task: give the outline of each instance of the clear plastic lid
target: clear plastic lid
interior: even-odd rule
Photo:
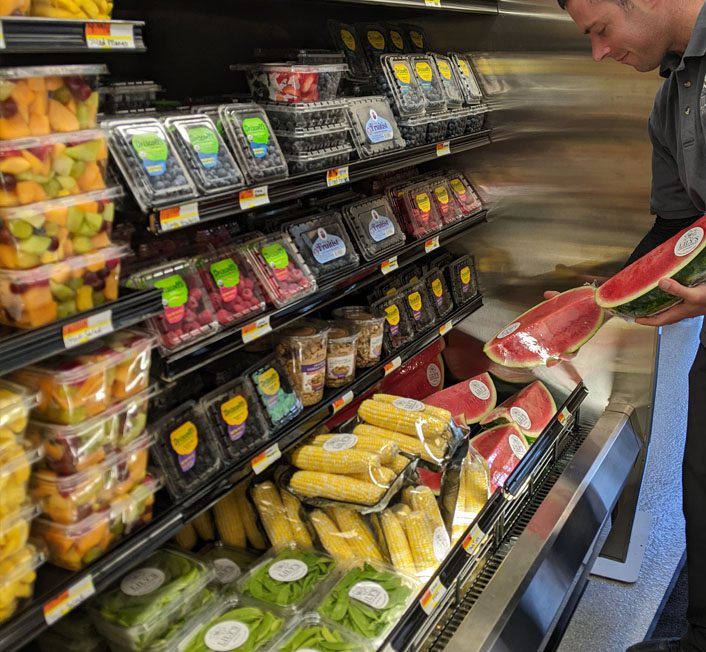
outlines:
[[[429,53],[436,66],[442,84],[447,106],[450,108],[455,107],[459,107],[463,104],[464,98],[463,92],[455,72],[455,68],[454,63],[451,58],[437,53]]]
[[[424,277],[424,282],[427,288],[428,294],[431,300],[437,315],[438,319],[442,319],[453,310],[454,304],[451,292],[441,270],[430,270]]]
[[[347,123],[347,113],[348,99],[342,98],[333,100],[292,104],[265,103],[261,104],[267,114],[274,129],[290,132],[296,129],[308,129],[323,128]]]
[[[469,301],[478,294],[479,290],[478,281],[473,257],[469,255],[464,255],[449,264],[447,272],[449,276],[454,300],[457,306],[461,306]]]
[[[470,183],[462,173],[458,172],[451,172],[447,175],[449,187],[453,195],[462,211],[464,218],[481,211],[483,207],[482,203],[477,193]]]
[[[0,444],[7,440],[12,441],[24,434],[29,412],[37,403],[37,392],[15,383],[0,378]]]
[[[405,147],[405,142],[401,135],[395,118],[388,102],[383,96],[368,96],[349,100],[349,110],[353,126],[353,131],[359,155],[364,158],[388,153]]]
[[[401,208],[401,214],[406,232],[413,237],[420,238],[442,228],[443,224],[432,197],[432,192],[427,183],[406,187],[401,193],[399,204]]]
[[[344,227],[341,214],[335,210],[321,215],[316,215],[304,220],[288,224],[287,229],[304,259],[315,276],[321,278],[357,267],[359,259]]]
[[[363,256],[368,261],[373,260],[398,247],[404,243],[406,238],[399,225],[387,198],[381,195],[360,200],[343,206],[342,210],[347,224],[354,237]]]
[[[15,593],[12,586],[17,583],[26,583],[25,579],[27,575],[31,574],[46,561],[47,556],[45,548],[38,542],[27,543],[22,549],[3,561],[0,567],[0,590],[3,594],[3,599]],[[0,619],[2,619],[2,614],[0,611]],[[35,578],[32,577],[32,584]]]
[[[283,151],[288,155],[306,154],[328,149],[350,145],[350,128],[348,124],[339,124],[326,127],[309,129],[297,128],[293,131],[277,131],[277,137]]]
[[[155,207],[177,204],[194,197],[196,192],[183,163],[171,145],[164,126],[155,118],[132,118],[109,122],[111,149],[127,183],[141,209],[146,212]]]
[[[345,629],[324,621],[317,613],[308,613],[289,622],[287,628],[281,636],[277,639],[268,652],[305,652],[309,650],[320,652],[332,652],[336,650],[343,650],[353,652],[372,652],[373,648]]]
[[[384,342],[386,351],[390,353],[410,343],[414,338],[413,328],[409,321],[403,297],[395,295],[391,295],[382,298],[374,302],[371,306],[371,310],[374,316],[385,318]]]
[[[455,71],[467,104],[477,104],[481,102],[483,98],[482,93],[469,59],[466,55],[459,53],[450,53],[450,56],[455,66]]]
[[[169,117],[163,120],[174,145],[185,163],[192,178],[198,189],[205,194],[221,192],[238,189],[245,185],[245,180],[236,162],[226,146],[211,118],[204,114],[194,114],[189,116]]]
[[[199,556],[213,565],[215,573],[214,584],[220,587],[227,596],[236,591],[236,581],[260,559],[260,555],[249,551],[224,545],[217,541],[213,546],[205,551],[200,552]]]
[[[348,77],[352,79],[367,79],[370,75],[370,70],[362,44],[359,39],[354,26],[334,20],[328,20],[328,28],[330,37],[335,47],[344,54],[348,67],[349,73]]]
[[[90,141],[102,140],[106,138],[106,133],[101,128],[67,133],[58,133],[42,136],[21,138],[12,140],[0,141],[0,158],[6,158],[15,155],[17,150],[36,150],[38,158],[45,159],[53,155],[52,148],[53,145],[62,145],[73,146],[76,144],[86,143]]]
[[[456,199],[454,192],[451,188],[447,179],[443,178],[439,178],[430,181],[431,195],[442,221],[446,225],[456,222],[464,217],[464,212]]]
[[[39,513],[39,508],[35,504],[28,502],[21,506],[19,510],[8,516],[0,518],[0,561],[5,559],[25,546],[29,536],[31,523]]]
[[[424,114],[427,104],[425,93],[420,86],[419,81],[412,58],[405,55],[382,55],[381,60],[382,68],[386,79],[389,95],[397,114],[403,117]],[[424,78],[429,77],[425,68]]]
[[[91,64],[89,65],[62,65],[40,66],[4,67],[0,69],[0,79],[6,79],[11,80],[36,77],[96,76],[107,74],[108,70],[107,66],[102,64]]]
[[[446,95],[443,82],[434,60],[431,56],[420,54],[409,56],[411,65],[418,83],[426,99],[426,110],[430,112],[439,112],[447,109]]]
[[[414,329],[415,333],[420,333],[432,326],[436,318],[436,314],[424,280],[406,285],[400,292],[404,297],[404,303],[410,322]]]
[[[343,164],[349,161],[354,148],[348,144],[344,144],[339,146],[313,152],[309,152],[297,154],[290,154],[287,158],[288,166],[291,174],[305,174],[314,171],[335,167]]]
[[[248,373],[271,425],[276,430],[281,428],[299,415],[303,409],[302,402],[289,379],[284,368],[274,355],[269,357],[260,365]]]
[[[285,159],[266,113],[260,105],[254,104],[239,104],[223,105],[219,107],[219,115],[229,144],[249,184],[265,183],[288,177],[288,170]]]

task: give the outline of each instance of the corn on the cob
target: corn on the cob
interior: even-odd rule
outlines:
[[[328,451],[319,446],[305,445],[295,450],[291,456],[292,463],[297,467],[303,470],[318,471],[329,473],[349,474],[366,472],[371,468],[379,468],[381,464],[380,456],[364,450],[349,449],[338,451]]]
[[[215,541],[216,535],[210,511],[207,510],[196,517],[193,520],[194,527],[200,539],[204,541]]]
[[[374,437],[370,436],[356,435],[358,440],[353,449],[368,451],[379,455],[382,464],[386,465],[391,463],[399,452],[399,446],[391,441],[381,437]],[[310,443],[316,446],[322,446],[333,437],[337,435],[325,435],[317,435]]]
[[[487,501],[489,497],[489,471],[486,463],[482,458],[473,456],[466,459],[464,464],[465,472],[465,512],[472,514],[471,519],[475,518]]]
[[[420,573],[426,573],[431,569],[435,568],[438,564],[434,550],[432,532],[425,514],[421,512],[413,511],[408,514],[404,520],[403,525],[412,553],[417,572]]]
[[[403,524],[404,518],[410,514],[412,510],[408,505],[401,503],[395,505],[390,508],[397,517],[401,524],[402,522]]]
[[[297,546],[303,549],[308,549],[313,547],[313,543],[309,532],[302,520],[300,515],[301,509],[301,504],[298,499],[286,490],[282,490],[280,493],[285,512]]]
[[[215,519],[216,528],[220,539],[225,545],[241,548],[245,548],[247,544],[245,531],[239,510],[238,499],[234,491],[231,491],[215,504],[212,511]]]
[[[409,459],[403,455],[397,454],[390,464],[385,465],[394,471],[397,476],[404,471],[410,463],[410,459]]]
[[[445,525],[436,499],[432,491],[428,486],[420,485],[413,488],[410,493],[411,499],[411,508],[416,511],[426,514],[433,531],[438,528],[445,529]]]
[[[254,503],[271,544],[273,548],[279,549],[293,544],[295,540],[278,490],[272,482],[266,481],[253,486],[251,491]]]
[[[465,512],[466,508],[466,469],[464,464],[461,468],[458,481],[458,489],[452,525],[452,542],[455,543],[461,536],[465,530],[468,524],[466,520]]]
[[[389,403],[369,399],[362,402],[358,409],[358,416],[369,424],[390,429],[411,436],[423,439],[443,439],[447,437],[446,431],[449,423],[425,411],[414,411],[401,408]]]
[[[177,545],[182,549],[187,551],[193,549],[196,545],[198,541],[198,537],[195,530],[192,522],[189,522],[177,532],[174,538]]]
[[[308,515],[311,521],[322,546],[337,562],[342,562],[354,559],[355,555],[352,549],[344,539],[331,518],[330,518],[321,510],[315,509]]]
[[[397,474],[389,468],[383,466],[379,468],[371,468],[365,473],[347,474],[351,477],[360,480],[372,483],[380,487],[389,488],[391,484],[396,480]]]
[[[412,492],[414,488],[410,486],[408,486],[403,488],[403,489],[400,493],[400,498],[403,504],[407,506],[412,507]]]
[[[339,531],[344,534],[350,534],[349,544],[357,551],[359,559],[373,559],[383,561],[383,556],[372,534],[365,524],[362,517],[359,513],[347,508],[336,506],[332,506],[327,511],[336,524]]]
[[[434,406],[428,405],[423,402],[424,406],[424,412],[433,415],[444,422],[448,425],[450,423],[452,416],[451,412],[445,409]],[[393,403],[401,397],[391,395],[378,393],[373,395],[373,400],[389,403]]]
[[[390,557],[382,528],[381,521],[379,513],[374,513],[370,515],[370,521],[374,534],[375,540],[385,559],[389,561]]]
[[[238,509],[248,543],[254,548],[258,550],[266,550],[268,546],[263,535],[258,526],[256,514],[254,509],[247,497],[247,483],[241,482],[231,493],[235,495]]]
[[[291,477],[290,486],[295,492],[308,497],[318,497],[365,505],[372,505],[380,500],[385,491],[385,487],[379,487],[371,483],[340,475],[310,471],[297,471]]]
[[[394,513],[389,510],[384,510],[380,515],[380,525],[384,536],[387,549],[392,563],[395,568],[401,572],[412,573],[416,572],[416,566],[408,540],[404,530]]]
[[[360,424],[354,427],[354,434],[369,435],[384,437],[398,444],[401,450],[411,454],[418,455],[424,460],[433,463],[438,463],[443,460],[444,454],[442,450],[437,446],[427,441],[422,441],[416,438],[395,431],[372,425],[364,424]]]

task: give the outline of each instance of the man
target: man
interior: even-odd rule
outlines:
[[[703,0],[558,0],[581,30],[590,37],[593,57],[597,61],[611,58],[645,73],[659,68],[665,81],[657,94],[649,122],[649,133],[653,147],[651,211],[656,217],[654,225],[631,256],[632,261],[666,240],[706,212],[706,6]],[[687,561],[689,584],[688,632],[682,640],[647,641],[630,647],[628,652],[706,652],[706,347],[706,334],[702,332],[701,343],[690,373],[689,413],[683,467],[683,500],[686,523]],[[684,301],[657,316],[638,320],[643,325],[657,326],[675,323],[686,318],[706,314],[706,285],[689,288],[664,278],[659,285],[663,289]]]

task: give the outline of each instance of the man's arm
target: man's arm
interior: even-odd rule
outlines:
[[[667,219],[657,216],[652,227],[636,247],[625,264],[626,266],[643,256],[675,235],[680,231],[689,226],[701,216],[696,215],[692,217],[679,219]]]

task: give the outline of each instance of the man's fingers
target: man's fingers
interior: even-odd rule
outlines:
[[[657,315],[651,317],[639,318],[635,322],[639,324],[648,326],[657,327],[676,323],[682,320],[693,316],[693,310],[684,303],[681,303]]]
[[[676,296],[687,301],[697,302],[702,299],[703,289],[702,287],[687,287],[672,279],[665,279],[660,280],[659,285],[660,289],[674,296]]]

